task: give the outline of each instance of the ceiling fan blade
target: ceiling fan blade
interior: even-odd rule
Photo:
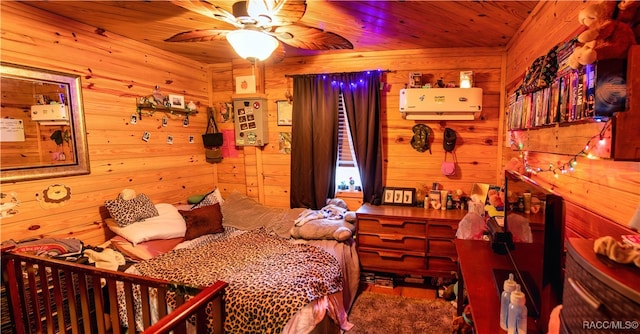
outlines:
[[[230,24],[238,28],[242,28],[242,24],[238,22],[235,16],[226,10],[219,6],[211,3],[205,0],[172,0],[171,2],[176,5],[191,11],[195,12],[204,16],[216,19]]]
[[[226,36],[229,30],[221,30],[208,29],[204,30],[198,30],[182,32],[175,35],[165,40],[167,42],[202,42],[213,41],[226,40]]]
[[[286,26],[278,27],[271,34],[284,43],[297,48],[312,50],[324,50],[347,49],[353,49],[353,45],[350,41],[343,37],[334,33],[325,31],[317,28],[299,25],[290,25]]]
[[[288,25],[299,21],[304,15],[306,11],[306,0],[248,0],[246,3],[247,13],[256,19],[260,16],[264,16],[270,18],[270,25],[273,26]]]

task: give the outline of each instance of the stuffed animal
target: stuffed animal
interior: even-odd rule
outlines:
[[[462,315],[454,318],[453,323],[453,329],[452,334],[472,334],[475,332],[471,309],[471,305],[466,305]]]
[[[576,46],[568,61],[569,66],[573,68],[578,68],[582,65],[591,64],[597,60],[606,59],[625,59],[630,46],[635,44],[635,36],[629,25],[617,20],[611,19],[615,3],[616,2],[604,1],[605,2],[589,4],[579,12],[579,22],[588,29],[578,35],[577,40],[582,45]]]
[[[292,237],[298,239],[316,240],[323,239],[334,239],[338,241],[344,241],[350,239],[355,231],[355,225],[343,219],[338,220],[330,219],[313,219],[300,226],[293,226],[290,232]]]
[[[640,268],[640,250],[635,248],[629,244],[621,242],[610,236],[604,236],[595,240],[593,248],[595,253],[603,255],[616,262],[624,264],[628,264],[632,263],[636,266]]]
[[[137,196],[135,190],[131,189],[123,189],[120,194],[120,195],[123,200],[129,200],[134,198]]]
[[[505,195],[503,191],[498,191],[494,189],[489,189],[488,196],[489,204],[485,206],[485,210],[490,217],[500,216],[504,216]]]
[[[616,18],[619,21],[628,24],[631,28],[634,33],[636,44],[640,44],[640,1],[634,0],[621,0],[618,4],[619,11]]]
[[[326,200],[326,206],[319,210],[306,210],[301,213],[290,231],[292,237],[298,239],[316,240],[319,239],[334,239],[338,241],[344,241],[350,239],[355,231],[354,221],[356,220],[355,211],[347,211],[348,207],[345,201],[338,198]]]

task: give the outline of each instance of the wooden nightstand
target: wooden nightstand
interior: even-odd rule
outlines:
[[[362,270],[393,273],[403,275],[440,276],[451,276],[458,270],[456,249],[454,242],[458,224],[467,212],[462,210],[441,210],[396,206],[375,206],[366,203],[356,211],[356,238],[358,254]]]

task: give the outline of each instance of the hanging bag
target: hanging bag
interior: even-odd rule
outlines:
[[[207,110],[208,114],[208,123],[206,133],[202,135],[203,143],[205,150],[205,157],[207,162],[212,163],[219,163],[223,161],[222,151],[220,147],[223,143],[223,135],[218,129],[213,114],[213,110],[210,106]]]
[[[449,151],[445,151],[445,155],[444,160],[441,166],[441,171],[443,175],[447,176],[451,176],[455,174],[456,170],[456,163],[457,159],[455,154],[456,153],[452,152],[451,153],[453,157],[453,161],[446,161],[448,152]]]
[[[206,131],[202,136],[203,142],[205,148],[218,147],[222,146],[223,142],[223,134],[219,131],[213,115],[213,111],[211,107],[207,108],[208,116],[208,123]]]
[[[457,158],[454,151],[456,143],[457,137],[456,131],[450,128],[445,128],[443,136],[443,147],[445,151],[444,161],[441,166],[441,171],[443,175],[447,176],[451,176],[455,174],[456,170],[456,166]],[[453,161],[447,162],[447,154],[451,153],[453,157]]]

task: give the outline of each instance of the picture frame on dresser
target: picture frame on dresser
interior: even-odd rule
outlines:
[[[413,206],[415,203],[415,196],[416,188],[388,187],[384,187],[383,194],[383,199],[382,204],[385,205]]]

